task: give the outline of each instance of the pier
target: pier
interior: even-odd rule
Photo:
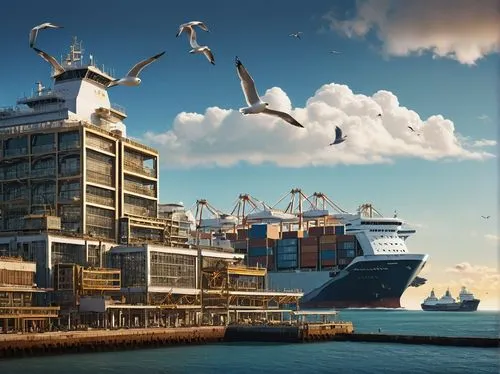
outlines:
[[[430,345],[464,347],[491,348],[500,348],[500,338],[478,337],[450,337],[440,336],[418,335],[379,334],[355,333],[353,334],[338,334],[333,336],[331,340],[338,341],[363,342],[380,343],[399,343],[403,344]]]

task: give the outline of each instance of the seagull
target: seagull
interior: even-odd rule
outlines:
[[[339,144],[345,141],[347,137],[348,136],[342,136],[342,131],[340,127],[338,126],[336,126],[335,131],[335,138],[334,142],[330,143],[330,146],[333,145]]]
[[[490,215],[486,216],[480,216],[484,219],[489,219],[490,217]]]
[[[65,70],[53,56],[51,56],[45,52],[33,46],[33,50],[46,61],[49,62],[54,69],[55,71],[55,75],[58,75],[65,72]]]
[[[283,112],[270,109],[267,108],[269,104],[261,100],[258,94],[253,80],[237,56],[236,55],[235,62],[238,75],[241,81],[241,86],[247,103],[250,107],[240,108],[239,112],[245,115],[262,113],[279,117],[290,124],[294,126],[303,128],[304,127],[290,115]]]
[[[52,28],[59,29],[57,28],[62,28],[64,27],[60,26],[47,22],[34,27],[30,32],[29,39],[29,44],[32,49],[34,45],[38,34],[38,31],[43,29]]]
[[[289,34],[289,37],[294,37],[300,39],[301,39],[300,34],[304,33],[303,32],[299,32],[301,31],[295,33]]]
[[[112,81],[108,84],[107,88],[112,87],[118,85],[133,86],[137,86],[141,83],[141,79],[137,77],[141,71],[147,66],[158,59],[165,54],[165,50],[164,52],[158,54],[154,56],[142,61],[138,63],[128,72],[126,76],[120,79],[116,79]]]
[[[192,21],[180,25],[178,33],[176,35],[177,38],[183,31],[193,27],[194,26],[198,26],[202,29],[207,32],[210,32],[208,28],[203,22],[199,21]]]
[[[422,135],[420,133],[416,133],[416,131],[412,126],[408,126],[409,129],[413,132],[417,134],[417,136],[418,136]]]
[[[337,50],[333,50],[329,52],[332,54],[340,54],[343,52],[335,51]]]
[[[214,57],[212,52],[208,46],[201,46],[197,43],[196,38],[196,33],[193,27],[191,26],[187,26],[183,29],[185,29],[189,36],[189,38],[190,44],[193,49],[190,50],[189,53],[203,53],[211,64],[215,65],[215,62]]]
[[[380,113],[376,116],[381,117],[383,115]]]

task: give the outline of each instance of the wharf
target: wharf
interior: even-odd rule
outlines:
[[[101,330],[20,334],[0,334],[0,359],[37,356],[38,355],[73,353],[82,353],[164,347],[173,345],[214,343],[221,342],[260,342],[293,343],[325,341],[342,342],[340,341],[360,342],[417,344],[464,347],[489,348],[500,348],[500,338],[472,337],[450,337],[407,335],[369,334],[352,333],[352,324],[348,323],[318,324],[305,326],[283,325],[241,325],[198,327],[172,328],[148,328],[121,330]]]
[[[390,343],[415,344],[418,345],[434,345],[447,346],[466,347],[489,348],[500,348],[500,338],[478,337],[450,337],[422,335],[406,335],[384,334],[378,334],[354,333],[352,334],[338,334],[333,336],[331,340],[338,341],[365,342]]]
[[[148,347],[149,348],[172,345],[191,344],[200,344],[212,342],[219,342],[224,340],[225,326],[212,326],[206,327],[166,328],[149,328],[118,330],[101,330],[41,333],[31,334],[0,334],[0,358],[26,357],[38,355],[70,353],[98,352]]]

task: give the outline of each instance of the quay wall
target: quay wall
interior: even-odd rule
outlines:
[[[333,336],[331,340],[338,341],[365,342],[398,343],[406,344],[450,346],[461,347],[496,348],[500,348],[500,338],[476,337],[452,337],[434,336],[412,335],[372,334],[352,333],[354,334],[338,334]]]
[[[134,329],[126,330],[101,330],[66,332],[58,332],[31,334],[0,334],[0,359],[53,354],[107,351],[162,347],[172,345],[213,343],[220,342],[240,342],[247,341],[292,343],[322,341],[341,341],[383,343],[422,344],[446,346],[488,348],[500,348],[500,338],[466,337],[451,337],[352,333],[341,327],[326,329],[306,329],[295,326],[249,326],[235,325],[230,326],[175,328]]]
[[[133,329],[125,330],[101,330],[66,332],[54,332],[38,334],[10,334],[0,335],[0,358],[23,357],[52,354],[109,351],[147,347],[151,348],[172,345],[213,343],[223,341],[225,330],[224,325],[214,327]]]

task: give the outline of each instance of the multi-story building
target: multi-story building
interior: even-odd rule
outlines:
[[[92,58],[86,63],[81,43],[75,39],[66,58],[60,63],[52,61],[53,88],[46,88],[38,81],[35,92],[18,100],[16,106],[0,109],[0,256],[18,256],[36,263],[37,271],[36,282],[42,287],[52,287],[54,264],[69,263],[83,266],[102,267],[104,263],[104,253],[117,244],[128,245],[140,245],[145,242],[187,248],[188,231],[183,217],[176,213],[168,213],[163,217],[158,216],[158,151],[126,137],[125,109],[110,102],[106,85],[115,78],[95,65]]]

